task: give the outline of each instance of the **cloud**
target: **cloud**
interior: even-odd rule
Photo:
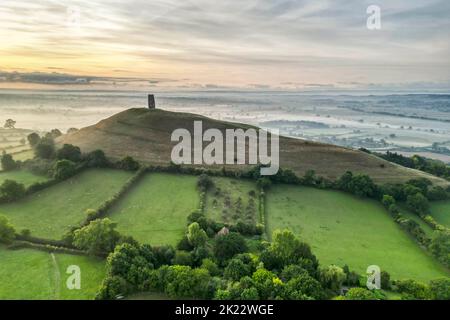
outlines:
[[[261,74],[268,79],[262,85],[275,86],[288,82],[307,84],[328,85],[339,82],[388,83],[405,81],[441,82],[449,78],[450,34],[450,2],[445,0],[380,0],[376,2],[381,8],[382,30],[371,31],[366,28],[366,8],[374,1],[362,0],[325,0],[321,1],[289,0],[230,0],[221,2],[206,0],[154,0],[150,2],[143,0],[122,1],[118,0],[67,1],[45,0],[40,2],[3,0],[0,9],[0,34],[2,62],[12,69],[20,65],[32,70],[45,69],[48,65],[82,74],[113,76],[112,72],[125,77],[148,78],[190,79],[201,84],[216,83],[226,86],[260,82]]]

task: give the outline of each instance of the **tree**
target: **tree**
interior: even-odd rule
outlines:
[[[435,231],[432,238],[429,248],[432,253],[444,264],[448,267],[450,267],[450,233],[449,229],[441,231]]]
[[[62,132],[58,129],[52,129],[49,134],[50,137],[54,139],[55,139],[61,136],[62,134]]]
[[[10,224],[8,219],[4,216],[0,215],[0,243],[4,243],[8,244],[12,242],[14,240],[15,236],[15,229],[12,224]]]
[[[64,159],[69,160],[73,162],[79,162],[81,159],[81,151],[79,147],[69,144],[64,144],[62,148],[58,150],[56,155],[58,160],[62,160]]]
[[[251,268],[242,261],[239,259],[231,259],[228,264],[224,271],[224,277],[233,281],[239,281],[242,277],[251,275]]]
[[[106,157],[105,153],[101,150],[94,150],[86,155],[86,162],[89,167],[96,167],[100,168],[102,167],[106,167],[110,164]]]
[[[201,174],[198,178],[197,185],[200,190],[205,191],[212,187],[214,184],[211,178],[206,174]]]
[[[426,214],[429,212],[429,208],[430,206],[427,198],[420,193],[417,193],[413,195],[409,195],[407,198],[407,204],[408,208],[417,214],[422,215]]]
[[[383,195],[382,202],[383,206],[386,208],[390,208],[391,206],[396,204],[395,198],[390,195]]]
[[[54,179],[60,180],[64,180],[76,174],[77,170],[76,165],[74,162],[67,160],[60,160],[55,163],[53,170],[53,175]]]
[[[244,237],[237,233],[231,232],[227,235],[223,235],[216,237],[214,243],[214,247],[213,249],[215,257],[222,263],[233,257],[234,255],[245,252],[247,250],[247,246]]]
[[[14,129],[15,127],[16,121],[15,121],[12,119],[8,119],[5,121],[4,128],[7,129]]]
[[[80,130],[76,128],[69,128],[66,133],[68,134],[72,134],[77,132]]]
[[[14,170],[18,168],[18,164],[17,163],[10,154],[8,154],[4,153],[1,157],[1,165],[4,171],[9,171]]]
[[[401,280],[395,281],[395,286],[397,287],[397,291],[402,294],[402,299],[410,299],[415,300],[413,299],[425,300],[430,299],[431,295],[429,286],[414,280],[407,279],[405,280]]]
[[[105,278],[95,298],[97,300],[114,300],[127,294],[129,290],[127,284],[126,280],[121,277],[117,276],[111,276]]]
[[[363,288],[350,288],[346,294],[345,296],[345,300],[377,300],[377,299],[373,292]]]
[[[139,169],[140,168],[140,164],[130,156],[126,156],[126,157],[119,161],[118,161],[116,165],[118,169],[120,169],[128,171],[135,171]]]
[[[448,278],[440,278],[442,279],[431,280],[429,285],[430,289],[430,291],[433,295],[433,299],[438,300],[450,300],[450,279]]]
[[[40,136],[36,133],[32,133],[27,136],[27,139],[31,147],[35,147],[40,141],[41,140]]]
[[[187,238],[189,242],[193,247],[197,247],[202,246],[206,243],[208,237],[205,231],[201,228],[197,222],[191,223],[188,228],[187,237]]]
[[[26,190],[24,185],[15,181],[6,179],[0,186],[0,198],[4,199],[5,201],[10,202],[17,200],[21,198],[25,195]]]
[[[320,280],[323,286],[330,289],[334,291],[339,291],[342,285],[346,278],[346,274],[344,273],[343,269],[339,267],[334,265],[331,265],[320,270]]]
[[[104,219],[99,219],[92,221],[86,226],[74,232],[74,244],[77,248],[88,251],[90,254],[97,255],[103,255],[112,252],[122,236],[115,230],[117,225],[107,218]]]
[[[303,300],[307,297],[315,299],[324,299],[323,289],[321,285],[317,280],[312,278],[309,274],[305,273],[293,278],[286,283],[284,290],[284,299],[291,299],[296,300],[300,299]]]
[[[55,153],[55,149],[53,141],[48,139],[41,139],[39,143],[35,146],[35,153],[36,157],[43,159],[51,159],[54,157]]]
[[[316,258],[312,252],[309,245],[299,240],[291,231],[286,229],[287,230],[276,230],[273,232],[271,245],[262,252],[261,257],[261,261],[264,263],[265,267],[271,270],[282,270],[286,265],[297,264],[303,267],[313,274],[317,267],[318,263]]]

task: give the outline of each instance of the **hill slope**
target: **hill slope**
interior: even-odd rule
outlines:
[[[177,143],[170,141],[171,133],[178,128],[184,128],[193,133],[193,121],[202,119],[204,131],[209,128],[216,128],[220,130],[240,128],[251,128],[247,125],[219,121],[198,115],[186,113],[171,112],[158,109],[152,110],[141,108],[135,108],[124,111],[102,121],[95,125],[82,129],[75,133],[63,136],[58,139],[58,144],[69,143],[79,146],[85,153],[100,148],[111,158],[118,159],[128,155],[142,162],[149,164],[166,165],[170,163],[171,148]],[[447,184],[446,181],[421,172],[396,165],[362,152],[337,146],[284,137],[280,137],[280,164],[282,168],[290,168],[300,176],[308,170],[315,170],[317,174],[330,179],[336,179],[346,171],[369,174],[378,183],[394,182],[400,182],[419,177],[426,177],[438,184]],[[238,166],[230,166],[234,168]]]

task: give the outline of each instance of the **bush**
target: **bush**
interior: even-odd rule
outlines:
[[[93,255],[104,255],[113,251],[121,238],[120,234],[115,229],[117,225],[107,218],[105,219],[100,219],[92,221],[86,226],[80,229],[74,231],[74,245],[78,248],[84,250]]]
[[[95,150],[85,155],[84,160],[87,166],[89,167],[100,168],[108,167],[111,165],[110,164],[105,154],[102,150]]]
[[[430,292],[432,293],[433,299],[438,300],[450,300],[450,279],[448,278],[441,278],[443,279],[438,279],[430,281],[429,288],[430,286]]]
[[[15,229],[12,224],[10,224],[8,219],[5,217],[0,215],[0,243],[4,243],[8,244],[12,242],[14,240],[15,236]]]
[[[402,294],[402,299],[413,300],[426,300],[431,298],[430,288],[426,285],[422,283],[418,282],[414,280],[399,280],[394,282],[394,286],[395,285],[398,292]]]
[[[11,180],[5,180],[0,186],[0,199],[6,202],[11,202],[20,199],[25,196],[26,190],[24,185],[15,181]]]
[[[64,180],[69,178],[73,176],[77,173],[77,167],[75,163],[69,160],[60,160],[55,163],[53,170],[53,178],[57,180]]]
[[[140,168],[140,164],[130,156],[128,156],[124,158],[116,163],[116,167],[119,169],[129,171],[136,171]]]
[[[429,203],[427,198],[421,193],[415,193],[417,194],[407,196],[407,201],[406,203],[409,209],[419,215],[424,215],[428,213],[429,211]]]
[[[35,147],[35,156],[42,159],[50,159],[54,158],[55,154],[55,149],[53,141],[46,139],[47,140],[42,139]]]
[[[68,160],[73,162],[77,162],[81,161],[81,151],[79,147],[69,144],[64,144],[62,148],[58,150],[56,155],[58,160]]]
[[[12,156],[9,154],[4,153],[1,157],[1,165],[3,170],[6,171],[11,171],[16,169],[19,167],[18,163],[14,160]]]
[[[238,233],[231,232],[227,235],[217,236],[214,242],[214,254],[220,263],[223,263],[228,260],[232,258],[234,255],[245,252],[247,250],[247,246],[244,238]]]
[[[346,294],[345,296],[345,300],[377,300],[377,299],[373,292],[363,288],[350,288]]]

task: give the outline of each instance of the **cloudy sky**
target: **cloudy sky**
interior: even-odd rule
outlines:
[[[225,0],[220,2],[212,0],[82,0],[76,1],[54,0],[27,1],[19,0],[0,0],[0,80],[3,84],[13,82],[62,84],[115,82],[132,86],[151,86],[189,88],[206,87],[285,88],[396,87],[408,86],[450,88],[450,1],[446,0],[320,0]],[[369,30],[366,25],[368,15],[365,9],[373,3],[381,8],[381,30]]]

